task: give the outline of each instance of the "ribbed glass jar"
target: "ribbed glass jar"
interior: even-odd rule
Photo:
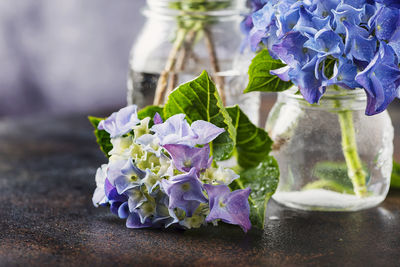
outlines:
[[[250,63],[250,58],[243,56],[240,52],[243,36],[240,30],[241,15],[245,9],[245,0],[147,0],[147,6],[143,13],[147,19],[145,24],[132,49],[130,59],[130,68],[128,80],[128,94],[127,99],[129,104],[136,104],[140,107],[152,104],[162,104],[174,88],[181,83],[187,82],[200,75],[203,70],[207,70],[217,86],[226,105],[238,104],[254,122],[258,123],[258,117],[260,101],[258,93],[242,94],[246,86],[247,68]]]
[[[278,202],[289,207],[305,210],[338,211],[356,211],[376,206],[384,200],[389,190],[392,166],[394,130],[387,110],[375,116],[366,116],[364,113],[366,105],[366,96],[363,90],[328,90],[321,100],[319,105],[309,105],[297,91],[296,87],[285,92],[279,93],[278,99],[268,117],[266,128],[274,142],[273,153],[279,163],[280,171],[280,181],[277,191],[273,197]]]

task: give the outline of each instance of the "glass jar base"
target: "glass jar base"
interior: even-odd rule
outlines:
[[[291,208],[309,211],[358,211],[374,207],[380,204],[385,198],[384,196],[373,196],[362,198],[360,198],[354,195],[339,193],[323,189],[314,189],[312,190],[285,192],[276,192],[273,196],[274,200],[283,205]]]

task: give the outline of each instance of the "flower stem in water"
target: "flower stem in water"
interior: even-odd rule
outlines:
[[[342,139],[342,148],[345,159],[347,165],[348,173],[353,185],[355,194],[359,197],[364,197],[367,195],[366,178],[366,174],[362,166],[361,160],[358,153],[356,141],[354,125],[353,120],[353,115],[352,111],[346,110],[338,112],[338,115],[341,129]]]

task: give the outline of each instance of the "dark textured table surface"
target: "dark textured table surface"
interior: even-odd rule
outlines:
[[[246,235],[239,228],[226,225],[186,231],[169,229],[165,230],[134,230],[125,228],[124,222],[111,214],[107,208],[94,208],[91,203],[91,195],[95,187],[94,177],[96,168],[106,160],[98,149],[85,115],[63,118],[43,118],[0,121],[0,266],[38,266],[79,265],[84,266],[107,265],[134,265],[139,266],[160,265],[197,266],[214,265],[223,266],[282,265],[286,266],[305,265],[328,265],[400,266],[400,191],[392,190],[385,202],[376,208],[354,213],[330,213],[304,212],[283,208],[271,200],[269,204],[265,232],[253,231]],[[393,116],[395,121],[399,120],[396,112]]]

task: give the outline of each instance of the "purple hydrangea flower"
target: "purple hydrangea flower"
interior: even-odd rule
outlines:
[[[251,228],[251,223],[249,219],[250,211],[250,207],[248,201],[249,196],[251,191],[250,188],[238,190],[231,192],[228,186],[224,185],[211,185],[205,184],[204,186],[207,192],[209,199],[210,212],[206,219],[207,222],[210,222],[219,219],[226,223],[238,225],[246,232]]]
[[[100,122],[97,129],[107,131],[110,135],[111,138],[119,137],[131,131],[140,121],[137,115],[137,105],[132,105],[121,109],[117,112],[112,113],[108,118]]]
[[[164,147],[172,157],[174,165],[180,171],[185,172],[189,172],[192,168],[196,169],[197,174],[204,171],[211,166],[212,160],[210,156],[210,148],[208,144],[200,148],[183,145],[165,145]]]
[[[168,119],[163,123],[155,125],[151,128],[151,132],[152,130],[160,140],[160,145],[173,144],[180,144],[192,146],[199,145],[203,145],[209,143],[225,131],[223,128],[220,128],[211,123],[204,121],[199,120],[192,123],[192,126],[189,125],[185,118],[185,114],[178,114],[173,116]]]
[[[129,158],[128,160],[124,161],[123,160],[119,161],[112,162],[109,164],[108,175],[108,179],[113,186],[115,186],[119,194],[121,194],[128,190],[133,188],[138,187],[142,184],[141,180],[146,176],[146,173],[138,168],[134,163],[133,159]]]
[[[179,208],[185,211],[187,217],[191,217],[195,210],[196,210],[200,203],[206,203],[207,200],[203,194],[203,187],[197,176],[195,168],[192,168],[189,173],[180,175],[174,177],[170,180],[163,179],[161,183],[163,189],[169,198],[169,209]]]
[[[367,93],[367,104],[366,115],[373,115],[382,112],[387,108],[388,104],[392,102],[395,97],[399,95],[400,77],[400,71],[398,65],[398,59],[393,49],[382,41],[379,51],[364,71],[360,72],[356,77],[356,81],[363,86]]]

